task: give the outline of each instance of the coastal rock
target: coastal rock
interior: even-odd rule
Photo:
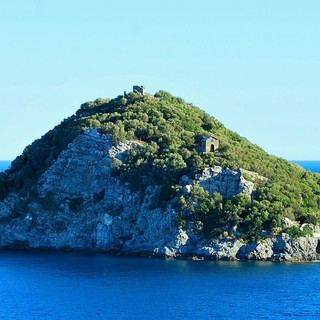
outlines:
[[[220,240],[216,239],[205,243],[201,243],[196,247],[194,251],[197,257],[204,257],[205,259],[216,260],[237,260],[236,254],[243,245],[242,241],[236,240]]]
[[[4,201],[0,202],[0,248],[29,249],[78,250],[109,252],[120,254],[156,256],[178,258],[196,257],[200,259],[227,260],[247,259],[256,260],[271,260],[302,261],[320,259],[318,239],[309,237],[293,239],[286,234],[282,234],[272,239],[263,240],[257,243],[246,244],[239,240],[227,236],[222,239],[204,239],[201,232],[202,226],[200,222],[191,222],[183,227],[179,225],[176,212],[170,202],[164,207],[160,208],[156,205],[160,190],[158,186],[150,186],[142,193],[132,191],[128,185],[112,175],[112,164],[114,157],[125,160],[125,155],[131,148],[140,147],[130,141],[113,146],[111,136],[101,134],[96,130],[89,130],[79,136],[63,151],[52,165],[39,179],[33,191],[35,195],[27,201],[22,195],[11,193]],[[234,171],[215,166],[204,170],[194,181],[186,177],[181,180],[181,185],[189,192],[196,182],[210,192],[219,192],[228,198],[240,192],[251,195],[253,188],[253,183],[246,180],[241,170]]]
[[[238,252],[236,256],[238,259],[245,260],[269,260],[272,258],[273,254],[273,243],[271,239],[267,239],[256,243],[252,243],[243,245]]]
[[[287,233],[282,233],[282,234],[275,237],[275,238],[263,240],[257,243],[252,243],[244,245],[241,247],[236,256],[238,259],[245,260],[260,260],[283,261],[305,261],[320,260],[318,238],[308,237],[291,238]]]
[[[308,237],[291,238],[286,234],[282,234],[275,238],[274,247],[274,251],[273,260],[279,260],[300,261],[304,261],[319,260],[320,256],[318,252],[318,238]]]

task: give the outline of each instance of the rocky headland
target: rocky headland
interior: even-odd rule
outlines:
[[[139,143],[127,141],[114,146],[110,135],[100,133],[94,128],[81,134],[63,150],[50,167],[42,174],[33,188],[33,197],[29,196],[27,205],[25,194],[12,191],[0,204],[0,249],[36,249],[97,251],[125,255],[137,255],[163,257],[226,260],[312,261],[320,259],[320,248],[318,238],[309,236],[294,238],[285,233],[267,237],[263,240],[250,242],[241,239],[236,229],[222,233],[219,237],[209,239],[203,236],[195,222],[191,221],[183,225],[178,222],[179,214],[170,201],[165,206],[155,206],[159,194],[156,186],[149,186],[144,192],[131,190],[130,185],[112,174],[112,163],[114,159],[125,159],[128,151],[132,148],[140,148]],[[250,196],[254,191],[254,182],[246,180],[245,176],[256,173],[243,170],[223,169],[217,165],[204,170],[193,179],[184,176],[180,182],[183,193],[187,195],[194,185],[198,184],[210,193],[218,192],[227,199],[241,192]],[[262,175],[259,179],[265,179]]]

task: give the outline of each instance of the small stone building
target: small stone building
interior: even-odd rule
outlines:
[[[205,153],[215,152],[219,147],[219,140],[214,137],[210,136],[206,136],[208,137],[204,137],[201,141],[201,151]]]
[[[140,85],[142,86],[134,85],[133,87],[133,91],[134,93],[138,93],[144,96],[146,94],[146,90],[144,86]]]

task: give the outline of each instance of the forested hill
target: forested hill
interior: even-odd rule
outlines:
[[[282,217],[287,217],[296,221],[318,223],[320,215],[320,175],[305,171],[300,167],[280,158],[269,155],[258,146],[225,127],[217,120],[200,109],[164,91],[160,91],[154,95],[142,95],[134,93],[112,99],[100,99],[82,104],[79,110],[25,149],[22,155],[13,160],[11,169],[0,175],[0,196],[3,200],[9,192],[20,192],[25,195],[32,194],[33,187],[39,177],[77,136],[89,128],[99,128],[100,133],[112,134],[114,144],[127,140],[137,140],[142,147],[131,149],[127,161],[114,160],[114,175],[130,183],[134,190],[142,190],[148,185],[157,185],[161,187],[159,207],[175,197],[177,210],[192,210],[193,218],[213,227],[219,227],[227,223],[239,225],[248,236],[256,235],[262,230],[280,230]],[[195,188],[193,196],[189,199],[182,194],[178,184],[182,176],[186,175],[192,178],[203,169],[215,165],[234,169],[241,168],[256,172],[267,179],[258,183],[253,197],[239,196],[226,200],[217,195],[211,196],[200,188]],[[203,137],[212,135],[220,140],[219,153],[200,153],[199,148]],[[196,209],[190,207],[190,202],[196,199],[199,205]],[[181,223],[185,223],[186,218],[182,216]]]

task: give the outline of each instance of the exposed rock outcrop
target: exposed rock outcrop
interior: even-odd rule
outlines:
[[[1,203],[1,215],[7,220],[5,224],[1,224],[0,228],[1,236],[0,243],[1,247],[16,247],[18,243],[29,248],[48,248],[59,249],[68,248],[84,250],[96,250],[125,252],[132,253],[141,251],[151,252],[158,247],[164,247],[167,243],[171,243],[179,236],[179,227],[176,222],[174,210],[169,206],[165,211],[154,207],[154,198],[157,194],[157,188],[149,187],[142,198],[139,193],[132,192],[127,185],[111,175],[111,168],[112,158],[124,153],[132,147],[134,143],[121,144],[116,147],[112,146],[111,136],[98,134],[97,130],[91,130],[76,138],[60,155],[54,163],[41,177],[37,185],[38,197],[28,204],[27,209],[23,208],[23,200],[18,204],[17,197],[10,196],[5,202]],[[15,210],[19,210],[18,217],[12,215]]]
[[[166,257],[192,257],[229,260],[243,259],[264,260],[314,260],[320,258],[317,238],[306,238],[292,239],[286,234],[256,243],[246,244],[239,240],[227,238],[223,239],[206,240],[196,232],[194,227],[189,226],[184,229],[177,223],[177,214],[170,204],[164,209],[159,208],[154,205],[159,193],[158,187],[152,186],[148,187],[144,194],[134,192],[125,184],[111,174],[113,157],[125,157],[125,153],[136,144],[131,142],[123,143],[114,148],[110,136],[100,134],[95,130],[91,130],[79,136],[62,152],[54,163],[41,177],[36,186],[32,200],[27,203],[16,194],[12,194],[0,203],[0,247],[17,249],[40,248],[60,250],[65,249],[112,252],[121,254],[161,256]],[[210,192],[220,192],[228,198],[240,192],[250,195],[253,189],[253,183],[245,180],[241,171],[222,170],[219,166],[205,170],[194,182],[185,178],[184,185],[198,183]]]
[[[210,193],[218,192],[222,195],[228,199],[240,193],[251,195],[254,187],[254,183],[245,179],[241,170],[241,169],[234,171],[227,168],[223,170],[220,166],[216,166],[204,169],[202,173],[196,176],[196,180],[199,184],[202,187]]]
[[[290,238],[288,234],[284,233],[272,239],[268,239],[255,243],[248,244],[241,247],[237,254],[237,258],[247,260],[261,260],[284,261],[304,261],[319,260],[320,256],[318,246],[318,238],[308,237]]]

